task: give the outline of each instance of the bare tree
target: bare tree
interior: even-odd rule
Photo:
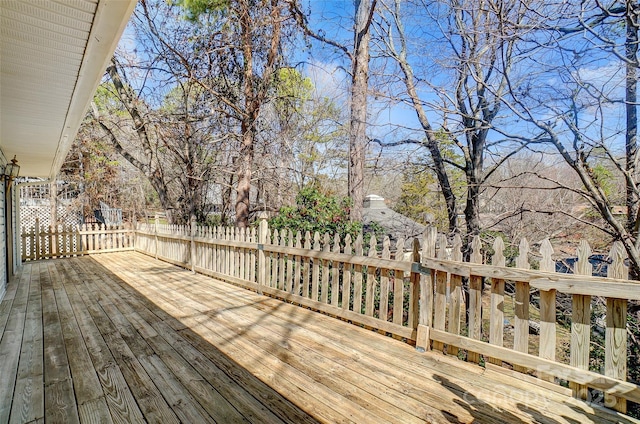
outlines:
[[[310,184],[326,186],[328,182],[334,180],[333,169],[342,167],[345,160],[344,148],[346,144],[344,128],[337,123],[345,119],[345,114],[333,99],[323,94],[318,94],[310,77],[303,76],[296,68],[285,68],[278,72],[274,98],[263,110],[260,120],[260,151],[256,160],[256,205],[270,211],[276,211],[285,205],[293,204],[298,191]]]
[[[195,59],[175,51],[185,76],[198,84],[210,94],[215,111],[224,115],[236,125],[236,133],[239,140],[239,153],[236,161],[237,183],[235,205],[236,225],[243,227],[248,226],[251,209],[251,191],[255,160],[259,118],[262,108],[269,101],[275,79],[276,72],[284,63],[284,41],[290,29],[288,10],[283,0],[273,0],[258,4],[250,0],[236,0],[225,3],[202,1],[183,2],[186,15],[197,29],[189,35]],[[148,21],[159,36],[160,32],[149,14],[147,1],[142,1]],[[163,37],[157,38],[169,48]]]
[[[121,50],[107,70],[110,82],[104,85],[102,91],[107,97],[96,97],[92,114],[117,152],[146,177],[156,192],[161,206],[171,222],[186,222],[194,218],[202,222],[206,220],[213,206],[209,196],[213,184],[224,184],[229,156],[229,122],[213,108],[211,95],[189,75],[183,63],[203,65],[191,40],[195,28],[193,24],[184,20],[178,10],[163,2],[148,3],[144,1],[139,4],[131,28],[138,41],[134,51]]]
[[[121,137],[124,132],[119,130],[120,124],[113,122],[110,126],[106,117],[96,103],[92,103],[92,112],[96,122],[107,135],[116,152],[122,156],[137,169],[145,175],[158,195],[161,206],[167,211],[167,216],[172,220],[171,211],[175,208],[170,197],[163,167],[157,156],[157,146],[148,130],[148,121],[143,118],[144,113],[140,109],[142,104],[129,85],[123,82],[115,56],[106,70],[111,79],[113,90],[111,94],[119,100],[129,115],[132,122],[130,126],[133,130],[139,148],[134,152],[126,148],[122,138],[129,138],[130,133]]]
[[[590,225],[595,218],[576,192],[581,188],[581,182],[570,167],[561,159],[541,152],[537,153],[528,152],[512,157],[486,181],[486,188],[483,198],[483,229],[504,234],[508,240],[516,243],[523,238],[536,243],[546,238],[555,239],[554,246],[562,245],[562,239],[569,239],[571,245],[576,234],[589,235],[588,239],[601,242],[590,244],[595,249],[609,249],[607,238],[597,229]]]
[[[370,29],[376,4],[376,0],[355,0],[355,16],[354,39],[352,62],[352,73],[350,115],[349,148],[348,191],[353,203],[350,215],[352,221],[361,221],[364,198],[364,184],[365,152],[367,144],[366,128],[367,118],[367,101],[370,57],[369,48],[371,35]]]
[[[361,221],[364,198],[364,178],[366,150],[368,144],[367,129],[368,98],[371,28],[377,5],[377,0],[354,0],[354,10],[353,45],[348,45],[329,38],[322,32],[312,30],[305,15],[296,0],[288,0],[293,14],[306,35],[335,48],[347,57],[350,63],[351,73],[350,96],[348,185],[349,196],[353,203],[350,212],[351,221]]]
[[[545,34],[529,40],[529,49],[536,51],[528,63],[535,61],[537,71],[518,81],[510,80],[508,106],[531,130],[537,130],[539,140],[549,143],[578,176],[583,185],[578,192],[603,219],[601,230],[623,243],[630,260],[630,278],[640,279],[640,247],[638,205],[640,197],[637,139],[637,97],[638,2],[634,1],[615,2],[606,6],[599,1],[568,4],[561,18],[549,21],[543,28]],[[625,182],[625,198],[607,190],[608,179],[601,165],[604,161],[609,165],[606,169],[619,175]],[[613,211],[622,204],[626,207],[626,219],[622,222]],[[625,117],[621,130],[615,122],[616,116]],[[620,26],[626,28],[622,34],[619,30]]]
[[[144,212],[146,193],[152,190],[143,175],[125,161],[121,161],[109,143],[101,142],[105,134],[89,113],[83,122],[76,138],[64,162],[58,175],[57,180],[64,183],[64,192],[73,194],[73,200],[68,208],[74,212],[80,210],[85,218],[93,215],[95,210],[100,209],[102,202],[116,208],[121,208],[125,216],[139,216],[139,212]]]
[[[103,90],[111,90],[109,95],[118,100],[121,106],[120,110],[109,109],[109,105],[93,103],[93,116],[116,151],[147,178],[157,194],[161,205],[171,222],[182,223],[187,222],[193,217],[204,222],[208,211],[204,196],[210,175],[215,168],[210,166],[217,154],[217,146],[208,121],[201,116],[198,108],[202,106],[201,91],[190,84],[181,84],[174,80],[176,85],[165,97],[162,104],[155,108],[128,84],[115,57],[107,70],[112,84],[103,86]]]
[[[429,151],[434,171],[446,203],[448,219],[448,231],[452,234],[460,231],[458,223],[458,202],[464,200],[465,233],[468,246],[474,236],[480,233],[480,198],[485,181],[506,159],[520,151],[526,143],[502,138],[496,128],[496,121],[502,104],[501,100],[507,93],[507,79],[514,65],[519,59],[515,51],[518,38],[514,36],[529,20],[530,1],[504,2],[497,0],[485,0],[479,1],[455,0],[436,2],[428,5],[410,4],[406,13],[402,7],[408,3],[399,1],[383,2],[385,13],[378,28],[382,51],[396,62],[401,73],[405,96],[402,100],[410,104],[415,111],[424,139],[382,144],[389,146],[407,143],[421,144]],[[411,34],[407,32],[404,22],[407,16],[422,16],[431,23],[431,32],[439,35],[440,57],[434,58],[432,68],[420,68],[430,74],[416,75],[412,62],[420,59],[418,53],[410,54]],[[465,173],[466,191],[463,199],[458,199],[453,189],[449,173],[451,168],[456,168]],[[441,98],[437,103],[424,100],[419,91],[427,86]],[[443,85],[430,75],[440,72],[450,76]],[[435,129],[429,117],[429,111],[437,116],[439,126]],[[458,159],[447,153],[455,145],[459,152]],[[485,155],[494,153],[488,167]],[[510,148],[504,149],[508,141]],[[419,38],[425,34],[415,34]]]

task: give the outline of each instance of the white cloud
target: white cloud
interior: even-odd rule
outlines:
[[[595,67],[583,67],[574,72],[573,76],[577,81],[590,86],[594,89],[600,92],[605,96],[611,98],[621,98],[624,96],[625,76],[624,67],[619,60],[613,60],[601,66]]]
[[[324,62],[316,60],[310,60],[306,65],[304,72],[312,81],[315,88],[316,96],[321,97],[328,97],[333,99],[337,102],[343,102],[346,100],[348,76],[344,69],[336,63],[332,62]]]

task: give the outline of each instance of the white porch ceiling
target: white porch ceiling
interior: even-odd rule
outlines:
[[[136,0],[0,0],[0,149],[8,161],[16,155],[21,168],[20,176],[55,177],[74,139],[91,100],[135,5]]]

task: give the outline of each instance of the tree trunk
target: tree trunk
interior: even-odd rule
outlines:
[[[238,169],[238,173],[237,194],[235,207],[236,217],[236,225],[239,227],[247,227],[249,223],[250,205],[250,198],[252,171],[254,156],[254,135],[251,128],[244,128],[247,124],[243,122],[242,127],[242,141]]]
[[[222,201],[220,213],[220,217],[221,225],[225,226],[229,224],[229,220],[231,213],[231,204],[233,187],[234,181],[236,174],[234,171],[236,168],[236,158],[232,156],[230,170],[228,178],[226,182],[226,187],[223,188],[221,201]]]
[[[159,170],[156,169],[152,175],[146,175],[149,179],[151,185],[155,190],[158,195],[159,200],[162,207],[165,211],[168,223],[173,225],[174,221],[174,207],[172,202],[169,197],[168,188]]]
[[[254,164],[256,133],[256,123],[262,106],[269,93],[274,73],[276,71],[280,54],[282,25],[281,8],[278,0],[270,0],[270,15],[268,24],[271,30],[271,36],[264,69],[261,76],[254,74],[255,61],[259,61],[259,55],[254,56],[255,45],[254,40],[257,25],[264,25],[264,22],[255,22],[251,15],[251,9],[256,6],[251,2],[245,0],[240,2],[240,8],[239,15],[241,30],[242,60],[243,58],[242,84],[244,100],[244,110],[242,114],[241,124],[242,146],[241,144],[238,172],[237,196],[235,205],[236,215],[236,226],[241,227],[248,227],[249,223],[252,171]]]
[[[444,197],[447,210],[448,224],[448,231],[450,236],[458,232],[456,198],[447,173],[437,137],[432,128],[421,102],[413,80],[413,73],[412,69],[405,58],[400,58],[398,62],[404,74],[404,81],[418,119],[424,131],[427,140],[425,144],[433,161],[433,169],[436,174],[440,190]]]
[[[474,237],[480,234],[480,221],[479,217],[480,213],[480,183],[478,178],[474,175],[479,170],[473,169],[471,170],[467,170],[467,197],[464,211],[466,224],[466,231],[465,240],[463,245],[465,261],[469,259],[471,252],[471,243]]]
[[[477,128],[478,120],[472,120],[466,123],[468,134],[468,143],[465,152],[465,168],[466,188],[467,198],[464,212],[465,216],[466,233],[463,247],[465,261],[469,261],[471,254],[471,245],[475,236],[480,234],[481,227],[480,218],[480,200],[481,188],[483,183],[484,163],[484,154],[486,146],[486,139],[488,132],[485,128]],[[488,108],[483,108],[482,116],[486,122],[491,122],[496,113],[489,111]]]
[[[241,146],[238,167],[238,174],[237,193],[235,206],[236,218],[236,226],[246,228],[249,224],[251,183],[254,154],[254,146],[255,118],[258,112],[258,106],[255,98],[254,89],[252,23],[249,6],[245,0],[241,4],[240,18],[243,64],[242,82],[245,110],[241,122]]]
[[[398,37],[401,47],[399,52],[391,43],[392,54],[403,73],[403,81],[417,117],[424,132],[426,140],[424,144],[428,150],[433,161],[433,170],[436,174],[440,190],[445,200],[448,222],[448,233],[451,236],[459,232],[457,220],[456,202],[456,198],[447,173],[444,159],[441,152],[438,136],[434,131],[429,120],[417,90],[413,69],[407,58],[407,42],[404,27],[400,19],[396,19],[396,25],[398,32]],[[398,17],[399,13],[400,0],[395,2],[395,12]]]
[[[143,173],[149,180],[152,186],[157,192],[161,206],[165,209],[168,222],[173,224],[174,220],[174,205],[169,196],[167,184],[163,176],[161,169],[159,165],[147,131],[147,123],[144,119],[136,104],[136,97],[129,87],[125,85],[122,81],[115,57],[113,57],[107,69],[107,73],[109,74],[120,99],[133,120],[138,138],[143,148],[143,152],[144,162],[137,158],[124,148],[113,131],[104,124],[100,119],[97,107],[93,106],[93,112],[98,123],[108,134],[116,152],[123,156],[126,160]]]
[[[370,20],[373,6],[371,0],[355,0],[356,13],[355,18],[354,51],[352,66],[351,100],[350,119],[349,150],[348,183],[349,195],[353,203],[350,214],[351,221],[361,221],[364,198],[364,179],[365,157],[367,141],[366,132],[368,83],[369,69]]]

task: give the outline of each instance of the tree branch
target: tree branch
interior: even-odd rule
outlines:
[[[309,27],[307,18],[300,8],[296,0],[285,0],[289,4],[289,8],[296,21],[305,34],[321,42],[334,47],[342,51],[352,62],[354,59],[353,55],[346,46],[334,40],[328,38],[320,33],[313,30]]]

